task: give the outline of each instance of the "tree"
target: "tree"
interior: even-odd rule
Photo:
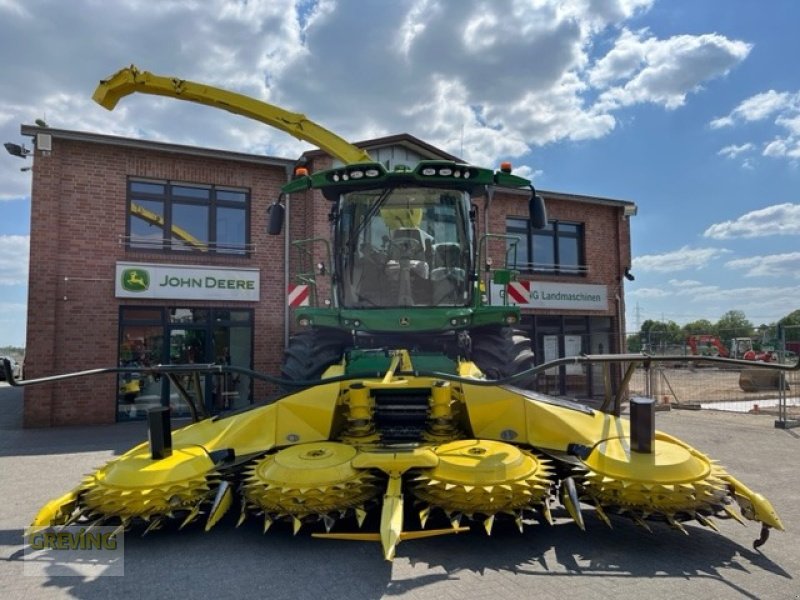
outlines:
[[[778,321],[778,324],[784,327],[786,341],[800,341],[800,308],[790,313]]]
[[[674,321],[661,322],[648,319],[642,325],[640,336],[642,345],[649,351],[653,351],[656,349],[664,349],[665,346],[684,343],[684,335],[680,327]]]
[[[717,334],[714,326],[708,319],[700,319],[695,321],[685,324],[682,329],[687,336],[705,334],[710,335]]]
[[[640,334],[627,335],[626,339],[627,351],[633,353],[638,353],[642,351],[642,338]]]
[[[730,310],[722,316],[715,326],[719,336],[725,340],[738,337],[748,337],[752,336],[754,332],[754,328],[752,324],[746,317],[744,311],[734,310]]]

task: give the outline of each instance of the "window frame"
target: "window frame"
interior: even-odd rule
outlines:
[[[585,225],[581,222],[554,219],[548,221],[548,228],[539,230],[532,227],[528,219],[523,217],[507,216],[506,221],[506,234],[512,236],[518,236],[522,238],[518,243],[527,252],[528,262],[521,266],[516,260],[516,255],[509,255],[509,266],[523,273],[567,276],[572,277],[585,277],[588,272],[585,250]],[[553,264],[537,266],[536,256],[534,250],[536,237],[547,239],[553,256]],[[577,264],[565,266],[561,264],[560,240],[575,240],[577,253]],[[575,231],[561,230],[561,226],[575,229]],[[524,228],[519,224],[524,223]]]
[[[250,258],[252,253],[251,222],[252,195],[250,189],[224,185],[194,183],[129,176],[126,183],[126,203],[125,248],[127,252],[148,252],[168,254],[209,254],[229,257]],[[175,206],[201,207],[206,209],[207,219],[205,235],[207,248],[203,251],[173,240],[172,232]],[[132,233],[134,218],[142,219],[131,213],[131,204],[136,201],[159,202],[162,210],[161,217],[163,221],[161,240],[150,243],[134,240]],[[219,242],[218,217],[219,209],[234,209],[243,211],[244,221],[244,239],[242,244],[225,244],[221,249]],[[208,198],[195,198],[177,193],[175,188],[193,188],[207,190]],[[132,189],[135,183],[161,185],[164,193],[136,192]],[[231,192],[244,195],[243,201],[220,198],[222,194]]]

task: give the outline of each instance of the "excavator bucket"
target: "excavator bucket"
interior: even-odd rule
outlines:
[[[739,385],[742,390],[749,393],[756,392],[774,391],[776,392],[781,389],[781,372],[769,369],[746,368],[741,371],[739,381]],[[784,383],[786,391],[789,389],[789,383]]]

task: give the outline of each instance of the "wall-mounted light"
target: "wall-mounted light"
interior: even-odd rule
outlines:
[[[635,280],[635,276],[630,272],[630,268],[626,267],[624,271],[624,277],[629,281],[633,281]]]
[[[5,148],[10,155],[19,157],[25,159],[33,152],[24,147],[26,146],[8,142],[4,143]]]

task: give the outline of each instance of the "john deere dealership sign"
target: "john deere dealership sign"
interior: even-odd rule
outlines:
[[[603,285],[572,284],[549,282],[526,281],[510,282],[507,286],[493,283],[491,287],[492,304],[501,305],[504,301],[504,296],[508,296],[508,303],[518,305],[522,308],[536,308],[586,310],[597,310],[606,311],[608,307],[607,288]]]
[[[118,262],[116,266],[116,297],[123,298],[176,299],[193,300],[258,301],[260,285],[259,269],[246,269]]]

